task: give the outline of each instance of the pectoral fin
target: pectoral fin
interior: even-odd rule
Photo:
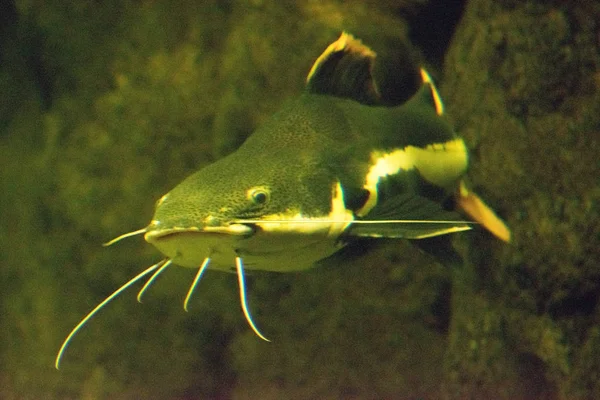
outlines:
[[[464,181],[461,181],[457,197],[457,204],[465,213],[485,227],[488,231],[501,240],[505,242],[510,242],[511,238],[511,233],[508,227],[484,201],[477,195],[468,189]]]
[[[343,236],[382,238],[394,238],[419,239],[437,236],[471,229],[473,223],[462,219],[460,214],[442,209],[440,204],[426,198],[412,194],[402,194],[387,199],[384,203],[380,204],[362,219],[354,220]]]

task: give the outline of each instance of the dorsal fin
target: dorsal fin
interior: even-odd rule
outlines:
[[[371,105],[380,103],[380,97],[372,73],[372,68],[376,53],[350,34],[343,32],[339,38],[331,44],[327,48],[318,58],[312,67],[308,75],[306,88],[309,93],[321,94],[353,99],[361,103]]]
[[[428,87],[429,91],[428,98],[432,101],[435,108],[436,112],[440,116],[444,114],[444,106],[440,96],[436,87],[430,75],[424,68],[420,68],[420,72],[422,80],[423,85]]]
[[[415,95],[405,103],[407,108],[424,109],[432,109],[438,116],[442,116],[444,113],[444,105],[435,85],[428,72],[424,68],[420,68],[420,73],[422,82],[421,86]]]

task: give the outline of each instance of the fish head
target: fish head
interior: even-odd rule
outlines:
[[[145,239],[178,265],[196,268],[209,256],[212,269],[230,270],[235,268],[234,261],[236,257],[243,257],[245,268],[276,271],[302,270],[310,267],[317,261],[332,254],[339,248],[336,239],[346,226],[343,220],[350,220],[353,216],[344,207],[341,193],[336,194],[337,187],[330,179],[323,177],[318,168],[312,168],[310,174],[306,175],[307,168],[293,167],[302,163],[302,154],[298,153],[285,156],[279,153],[267,152],[248,163],[248,151],[240,150],[194,173],[157,201],[153,218],[146,230]]]

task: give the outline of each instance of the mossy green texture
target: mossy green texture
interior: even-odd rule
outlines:
[[[513,231],[514,239],[510,246],[499,246],[482,237],[469,244],[470,264],[454,278],[453,295],[460,299],[453,302],[450,344],[446,357],[448,398],[464,398],[465,394],[503,398],[594,398],[600,395],[598,384],[588,377],[597,376],[598,362],[591,355],[598,328],[600,277],[599,175],[600,129],[598,69],[600,64],[596,35],[600,7],[592,2],[558,6],[536,2],[521,2],[508,5],[479,0],[470,2],[447,57],[443,94],[447,100],[449,113],[472,149],[472,181],[507,220]],[[477,369],[468,359],[474,355],[486,368]],[[479,351],[482,340],[486,343],[487,354]],[[473,386],[465,392],[465,383]],[[461,286],[467,276],[469,283]]]
[[[479,193],[509,222],[515,237],[508,247],[480,232],[462,233],[458,245],[468,260],[462,269],[448,270],[407,244],[392,241],[348,262],[337,262],[300,274],[254,274],[248,279],[250,302],[256,322],[273,343],[260,342],[247,327],[239,306],[235,275],[207,272],[185,314],[181,305],[194,271],[172,267],[147,291],[143,306],[135,302],[135,288],[102,311],[71,343],[59,372],[53,369],[54,357],[63,338],[78,320],[108,293],[161,256],[138,237],[105,249],[99,243],[149,223],[154,201],[195,170],[234,150],[284,99],[299,93],[312,62],[342,29],[350,31],[381,54],[406,49],[407,26],[400,17],[410,5],[414,11],[428,2],[327,1],[307,2],[264,0],[133,2],[35,2],[17,1],[19,20],[11,42],[3,42],[3,60],[12,60],[9,68],[0,66],[5,97],[0,124],[0,198],[2,274],[0,398],[242,398],[544,398],[599,397],[600,345],[598,297],[600,277],[598,209],[599,199],[600,78],[596,35],[600,11],[593,2],[556,6],[552,3],[469,0],[447,57],[442,89],[450,117],[472,148],[471,180]],[[23,57],[23,40],[37,52],[35,57]],[[40,89],[40,76],[52,84]]]

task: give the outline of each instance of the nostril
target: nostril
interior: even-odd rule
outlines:
[[[207,215],[209,216],[205,217],[203,221],[205,226],[218,226],[219,224],[219,220],[215,217],[212,215]]]

